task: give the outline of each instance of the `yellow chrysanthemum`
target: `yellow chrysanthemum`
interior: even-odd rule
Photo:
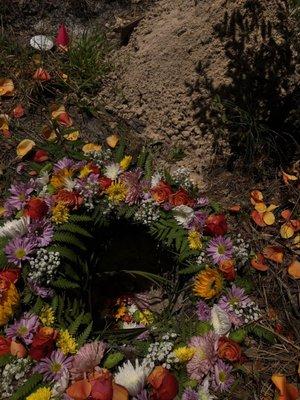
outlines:
[[[146,326],[153,323],[154,321],[154,317],[153,313],[149,310],[145,310],[140,312],[140,323]]]
[[[66,180],[71,177],[73,173],[72,170],[65,168],[63,168],[53,175],[50,181],[50,184],[56,189],[58,189],[64,187]]]
[[[125,200],[127,192],[127,188],[126,187],[123,183],[119,182],[115,182],[117,183],[113,183],[106,191],[106,192],[108,195],[109,200],[113,202],[114,203],[119,203]]]
[[[127,307],[125,305],[121,305],[118,309],[115,315],[115,317],[117,320],[121,318],[125,315],[127,311]]]
[[[52,308],[50,306],[46,305],[46,306],[42,308],[41,313],[39,317],[44,326],[48,326],[48,327],[52,326],[55,320],[54,312]]]
[[[42,387],[38,389],[33,393],[26,397],[26,400],[50,400],[51,396],[51,389],[47,387]]]
[[[124,171],[127,170],[132,161],[132,157],[130,154],[129,156],[125,156],[120,162],[120,166]]]
[[[16,307],[19,303],[20,297],[18,292],[14,284],[12,283],[8,283],[4,280],[0,280],[0,290],[1,294],[0,301],[0,326],[1,326],[5,325],[12,316]]]
[[[193,290],[195,295],[206,299],[210,299],[217,295],[221,292],[223,284],[222,277],[216,269],[206,268],[205,270],[200,272],[196,275]]]
[[[79,176],[80,179],[82,179],[88,176],[92,171],[92,170],[89,165],[85,165],[81,170]]]
[[[195,352],[196,351],[192,348],[186,346],[182,346],[174,350],[174,355],[178,358],[179,362],[184,363],[189,361],[193,356]]]
[[[192,250],[199,250],[202,248],[202,244],[201,237],[199,232],[194,230],[191,230],[188,235],[188,240],[189,248]]]
[[[58,202],[52,209],[52,220],[55,224],[59,224],[67,222],[69,218],[69,211],[67,207],[64,202]]]
[[[65,355],[70,353],[72,354],[76,353],[77,348],[77,344],[75,340],[72,336],[68,331],[69,330],[64,330],[60,331],[58,340],[57,341],[57,345],[58,347]]]

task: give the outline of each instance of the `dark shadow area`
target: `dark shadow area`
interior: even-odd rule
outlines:
[[[216,132],[216,148],[219,139],[227,136],[233,155],[229,163],[230,167],[238,159],[243,158],[248,168],[250,164],[263,156],[266,160],[270,157],[277,162],[283,163],[291,158],[296,150],[296,145],[299,129],[299,117],[300,91],[296,79],[296,66],[297,62],[294,45],[296,41],[296,31],[289,17],[288,1],[278,1],[269,7],[276,7],[276,18],[267,18],[267,11],[259,1],[249,0],[242,6],[231,13],[225,12],[223,20],[214,27],[215,34],[223,44],[228,62],[226,76],[230,79],[230,83],[221,85],[215,89],[205,74],[204,68],[199,64],[197,71],[199,75],[199,83],[195,90],[199,95],[194,104],[198,120],[206,126],[208,130]],[[216,99],[212,102],[203,102],[204,98]]]
[[[96,327],[100,329],[105,325],[104,317],[107,311],[114,305],[117,298],[121,296],[129,296],[135,293],[139,293],[148,289],[154,284],[144,277],[131,275],[122,271],[127,270],[144,271],[159,275],[167,272],[172,273],[177,262],[172,254],[160,243],[153,238],[149,233],[146,227],[140,225],[136,225],[125,220],[119,220],[111,223],[110,225],[98,230],[92,244],[91,242],[90,253],[94,253],[90,267],[91,280],[90,283],[90,304],[91,310]]]

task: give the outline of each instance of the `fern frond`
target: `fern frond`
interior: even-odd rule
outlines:
[[[148,151],[145,147],[143,147],[138,157],[137,164],[137,166],[143,169],[144,168],[146,159],[149,152]]]
[[[73,335],[77,335],[76,334],[78,330],[80,325],[81,325],[83,316],[83,313],[81,313],[71,324],[68,328],[69,333]]]
[[[36,373],[32,375],[31,375],[25,383],[15,391],[15,392],[10,398],[10,400],[21,400],[25,399],[28,395],[32,393],[37,386],[42,380],[44,375]]]
[[[49,251],[59,252],[60,256],[74,263],[77,263],[78,259],[78,257],[76,253],[72,250],[69,248],[63,246],[57,245],[55,245],[48,248]]]
[[[79,288],[80,286],[79,284],[74,282],[70,282],[70,281],[64,278],[60,278],[52,282],[52,286],[56,288],[65,289],[72,289]]]
[[[77,341],[79,347],[80,347],[86,342],[89,337],[92,330],[93,325],[93,321],[90,322],[90,323],[81,334],[78,338]]]
[[[92,222],[92,217],[88,215],[71,214],[69,218],[69,222],[81,223],[85,223]]]
[[[92,238],[92,236],[88,231],[76,224],[72,223],[65,223],[67,224],[60,225],[58,231],[58,232],[63,231],[65,231],[73,233],[90,238]]]
[[[200,271],[204,268],[204,266],[200,264],[192,264],[190,266],[180,270],[179,272],[178,270],[178,274],[181,275],[194,274]]]
[[[56,242],[61,242],[69,244],[67,245],[72,245],[82,250],[86,250],[86,248],[84,244],[74,235],[70,233],[60,232],[58,232],[54,234],[53,240]]]
[[[120,139],[120,141],[115,153],[115,160],[116,162],[120,162],[124,156],[125,152],[126,144],[125,138],[122,136]]]
[[[244,328],[248,334],[251,334],[255,336],[272,344],[274,344],[276,339],[275,335],[271,332],[263,327],[263,326],[256,324],[253,324],[249,325]]]
[[[4,354],[6,355],[1,355],[0,358],[0,368],[6,366],[4,365],[11,363],[14,358],[13,356],[9,354]]]
[[[145,177],[146,179],[150,179],[153,173],[153,158],[152,154],[149,153],[146,159],[145,164]]]

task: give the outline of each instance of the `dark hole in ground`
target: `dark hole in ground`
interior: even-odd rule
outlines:
[[[105,322],[104,319],[115,302],[117,298],[123,295],[129,295],[149,289],[154,284],[144,277],[136,276],[123,272],[125,270],[144,271],[159,275],[168,272],[171,274],[177,261],[174,255],[161,243],[151,236],[147,228],[141,225],[133,224],[125,220],[119,220],[111,223],[109,226],[99,229],[96,234],[91,247],[91,252],[95,253],[97,262],[92,262],[90,269],[91,273],[90,290],[90,297],[89,302],[96,328],[102,328]]]

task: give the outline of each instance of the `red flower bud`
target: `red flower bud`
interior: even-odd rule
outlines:
[[[48,152],[44,150],[37,150],[35,153],[34,158],[33,156],[33,161],[39,163],[41,163],[48,160],[49,158]]]
[[[31,218],[34,219],[39,219],[43,218],[46,214],[48,210],[48,205],[42,200],[38,198],[31,198],[27,203],[25,207],[25,214]]]

